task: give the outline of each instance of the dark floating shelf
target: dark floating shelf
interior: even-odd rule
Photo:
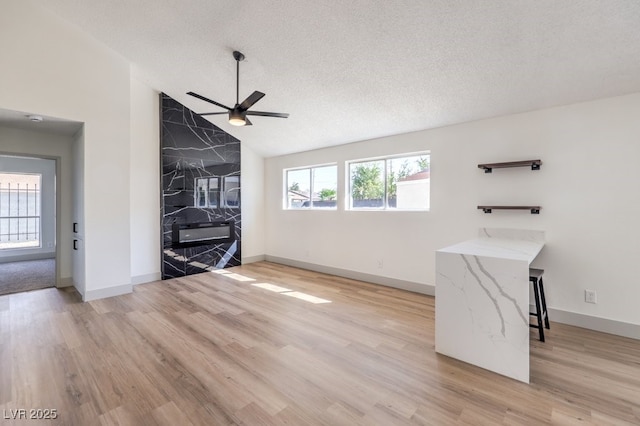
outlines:
[[[539,214],[541,207],[539,206],[499,206],[493,205],[495,206],[477,206],[477,209],[481,209],[485,213],[491,213],[493,209],[498,210],[529,210],[531,214]]]
[[[530,160],[518,161],[506,162],[492,163],[478,164],[478,168],[483,169],[485,173],[492,173],[493,168],[501,168],[524,167],[531,167],[531,170],[539,170],[542,162],[539,158],[535,160]]]

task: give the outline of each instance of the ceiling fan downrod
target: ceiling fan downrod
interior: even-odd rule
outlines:
[[[244,54],[238,51],[234,51],[233,56],[236,61],[236,105],[239,105],[239,62],[244,60],[245,58]]]

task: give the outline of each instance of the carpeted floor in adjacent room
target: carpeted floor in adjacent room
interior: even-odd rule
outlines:
[[[22,261],[18,262],[0,263],[0,295],[46,288],[55,286],[55,259],[42,259],[44,260]]]

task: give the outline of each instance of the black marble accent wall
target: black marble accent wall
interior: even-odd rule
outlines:
[[[161,94],[161,113],[162,221],[163,247],[162,278],[166,279],[194,274],[241,264],[240,145],[240,141],[191,111],[167,95]],[[172,231],[173,225],[199,224],[235,221],[235,240],[230,242],[200,241],[181,243],[175,241]]]

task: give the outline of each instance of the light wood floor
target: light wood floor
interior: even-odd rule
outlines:
[[[530,386],[434,353],[434,298],[426,296],[263,262],[211,273],[137,286],[132,294],[82,304],[76,292],[49,289],[0,297],[0,424],[135,425],[338,425],[471,424],[640,424],[640,342],[554,323],[544,344],[536,340],[532,330]],[[18,409],[57,409],[58,419],[51,421],[7,420]],[[297,298],[293,290],[332,302],[315,303]],[[254,284],[272,284],[291,290],[266,289]]]

